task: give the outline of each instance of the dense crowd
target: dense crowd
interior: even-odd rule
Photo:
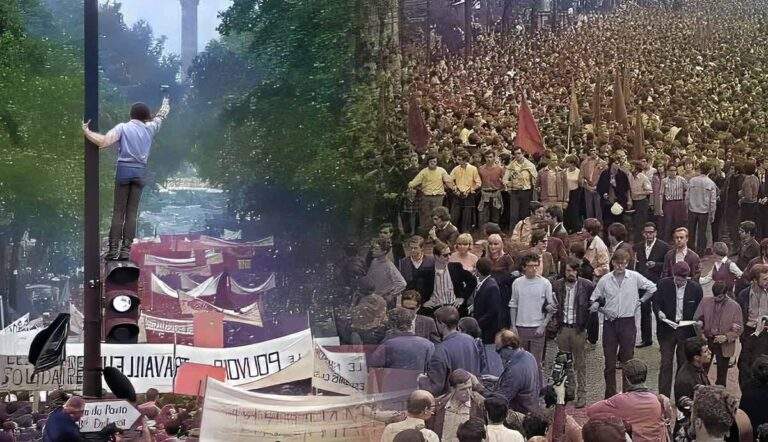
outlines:
[[[398,222],[382,225],[365,259],[357,257],[352,247],[339,279],[358,288],[343,339],[376,347],[368,356],[368,367],[401,371],[381,377],[381,390],[418,387],[409,400],[408,419],[390,425],[383,440],[535,440],[625,440],[749,440],[762,438],[766,418],[758,399],[765,389],[768,357],[768,211],[768,164],[765,155],[768,5],[761,1],[733,2],[679,2],[676,7],[624,5],[611,14],[581,17],[557,34],[477,33],[472,57],[453,53],[429,62],[417,57],[404,65],[409,88],[424,115],[430,141],[423,152],[413,153],[414,166]],[[543,135],[543,149],[521,141],[516,134],[519,100],[527,100]],[[654,345],[654,332],[659,351],[658,389],[647,386],[648,364],[634,357],[635,348]],[[599,341],[604,353],[604,385],[587,385],[586,357]],[[566,402],[585,409],[588,420],[582,429],[561,410]],[[737,364],[741,401],[725,390],[729,369]],[[605,400],[587,404],[587,390],[603,390]],[[545,360],[552,345],[559,350],[554,361]],[[701,263],[703,256],[714,261],[711,271]],[[705,296],[702,286],[711,284],[712,296]],[[707,375],[715,365],[715,382]]]
[[[85,403],[82,397],[58,390],[49,393],[44,401],[32,401],[28,392],[21,392],[14,394],[6,394],[0,405],[0,419],[2,426],[0,433],[0,442],[44,441],[59,442],[71,442],[85,440],[79,430],[79,422],[83,418]],[[161,396],[156,389],[151,388],[133,403],[141,413],[141,418],[133,430],[120,430],[114,424],[108,425],[99,432],[90,434],[92,440],[104,440],[146,442],[174,442],[182,440],[193,442],[198,440],[200,419],[196,399],[170,394]]]

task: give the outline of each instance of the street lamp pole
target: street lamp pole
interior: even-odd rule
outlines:
[[[84,282],[83,286],[84,312],[84,365],[83,394],[87,397],[101,397],[102,393],[101,339],[102,329],[100,259],[99,254],[100,247],[99,230],[99,159],[98,148],[90,141],[85,139],[84,236]],[[84,86],[85,96],[84,121],[90,121],[91,130],[98,130],[98,88],[99,84],[98,61],[98,0],[84,0]]]

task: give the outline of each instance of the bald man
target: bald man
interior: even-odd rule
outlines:
[[[85,403],[81,397],[77,396],[73,396],[65,402],[64,406],[56,409],[49,415],[44,431],[43,440],[46,442],[77,442],[82,440],[79,430],[79,422],[83,415]]]
[[[387,425],[381,437],[381,442],[393,442],[396,435],[402,431],[409,429],[419,429],[427,442],[439,442],[439,438],[435,432],[426,428],[426,420],[430,419],[434,415],[435,403],[435,398],[429,391],[423,390],[415,390],[410,395],[407,404],[407,416],[405,420]]]

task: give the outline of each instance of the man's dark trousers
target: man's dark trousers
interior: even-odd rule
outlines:
[[[636,333],[635,316],[629,317],[619,318],[612,321],[606,319],[603,324],[603,345],[605,364],[604,372],[605,384],[605,399],[616,395],[616,360],[618,351],[618,359],[623,363],[633,358],[635,345]]]

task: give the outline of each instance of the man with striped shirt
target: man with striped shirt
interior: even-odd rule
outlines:
[[[663,217],[664,221],[663,230],[664,240],[670,240],[673,230],[687,225],[687,209],[685,201],[686,193],[688,185],[686,180],[682,177],[677,175],[677,165],[671,164],[667,170],[667,177],[664,178],[662,184]]]

